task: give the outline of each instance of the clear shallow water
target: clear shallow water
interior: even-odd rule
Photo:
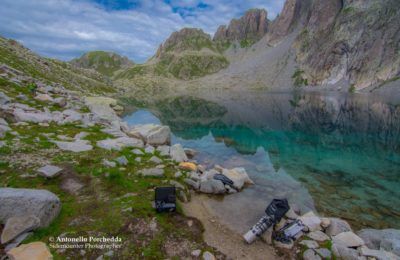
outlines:
[[[274,197],[285,197],[305,211],[312,209],[326,216],[339,216],[348,220],[357,228],[366,227],[384,228],[389,227],[400,229],[400,108],[396,101],[374,96],[312,93],[279,93],[263,95],[247,93],[238,97],[219,99],[215,102],[187,96],[167,99],[137,110],[124,118],[129,124],[152,123],[162,123],[170,126],[173,132],[173,142],[198,150],[199,154],[195,159],[211,168],[215,163],[227,167],[245,167],[256,184],[235,195],[225,196],[223,200],[213,202],[217,213],[225,218],[227,222],[241,232],[254,223],[263,211],[267,203]]]

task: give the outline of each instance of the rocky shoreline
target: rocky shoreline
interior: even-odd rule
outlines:
[[[196,151],[177,144],[171,145],[171,132],[168,126],[150,124],[133,126],[128,126],[118,115],[123,109],[116,100],[108,97],[81,97],[79,93],[67,90],[61,86],[51,86],[31,78],[28,85],[24,83],[27,79],[17,73],[12,69],[8,69],[0,76],[16,85],[21,92],[11,89],[6,93],[0,91],[0,147],[4,153],[6,162],[21,159],[13,157],[12,146],[26,139],[26,134],[20,134],[24,130],[28,132],[37,127],[42,131],[49,131],[35,133],[29,142],[53,149],[60,153],[67,153],[73,156],[92,151],[118,153],[112,158],[99,156],[102,166],[110,171],[104,174],[105,178],[121,178],[119,174],[129,170],[130,165],[135,164],[143,166],[130,173],[145,178],[159,178],[159,185],[174,185],[178,191],[178,198],[184,203],[190,200],[190,196],[196,196],[190,189],[200,193],[221,195],[239,192],[248,185],[253,184],[244,168],[225,169],[217,165],[209,170],[194,160]],[[380,230],[365,229],[355,233],[346,221],[335,218],[322,218],[311,212],[299,212],[294,205],[284,219],[263,235],[263,240],[290,257],[308,259],[400,259],[400,231],[392,229]],[[43,260],[52,256],[45,242],[35,241],[20,245],[41,228],[49,227],[59,216],[63,206],[60,197],[46,189],[19,188],[9,185],[0,188],[0,222],[3,226],[1,236],[2,249],[10,259],[21,259],[29,253]],[[33,162],[36,158],[32,156],[27,163],[37,163],[35,172],[17,176],[17,178],[33,179],[42,178],[48,182],[64,178],[60,187],[69,194],[78,194],[86,185],[76,177],[65,178],[65,166],[48,162],[46,158]],[[280,243],[272,238],[273,232],[296,220],[300,220],[306,226],[294,243]],[[206,259],[224,258],[224,256],[204,250],[196,249],[191,251],[191,257],[202,257]],[[63,129],[74,127],[74,136],[63,134]],[[122,210],[129,211],[135,210],[129,207]],[[104,252],[96,257],[102,259]],[[61,255],[64,251],[57,250]]]

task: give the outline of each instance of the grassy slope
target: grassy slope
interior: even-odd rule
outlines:
[[[112,87],[112,83],[103,76],[83,69],[78,69],[73,67],[68,63],[52,59],[43,58],[35,54],[14,41],[0,37],[0,63],[3,63],[13,68],[23,72],[27,75],[41,80],[49,84],[54,83],[60,83],[65,87],[74,90],[92,93],[109,93],[114,92],[114,88]]]

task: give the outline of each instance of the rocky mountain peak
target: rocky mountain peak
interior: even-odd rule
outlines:
[[[134,65],[134,63],[128,59],[128,58],[112,52],[102,51],[92,51],[84,54],[79,58],[70,61],[71,64],[77,67],[89,69],[93,69],[104,75],[108,76],[112,76],[115,71],[125,68],[127,68]]]
[[[214,41],[222,41],[227,42],[248,40],[254,43],[263,37],[268,31],[269,21],[267,17],[267,11],[263,9],[249,9],[240,19],[232,19],[228,26],[223,25],[219,27],[217,31],[214,36]]]
[[[160,57],[164,53],[173,51],[174,52],[181,52],[187,50],[200,50],[205,47],[208,48],[212,48],[213,43],[212,43],[210,35],[205,33],[203,30],[194,28],[184,28],[179,31],[173,32],[170,36],[159,48],[157,52],[157,57]]]
[[[282,12],[280,14],[271,24],[269,32],[271,42],[279,41],[295,29],[295,27],[302,23],[304,23],[308,15],[310,6],[311,4],[311,0],[287,0],[284,5]]]

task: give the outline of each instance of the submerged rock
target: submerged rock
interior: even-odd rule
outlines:
[[[30,189],[1,188],[0,188],[0,222],[4,223],[8,218],[23,216],[30,214],[40,218],[40,227],[47,227],[59,213],[61,209],[61,203],[59,198],[54,194],[46,190]]]
[[[365,243],[369,248],[378,250],[381,249],[388,251],[400,256],[400,230],[392,229],[385,229],[381,230],[371,229],[364,229],[357,232],[357,235],[363,239]]]

